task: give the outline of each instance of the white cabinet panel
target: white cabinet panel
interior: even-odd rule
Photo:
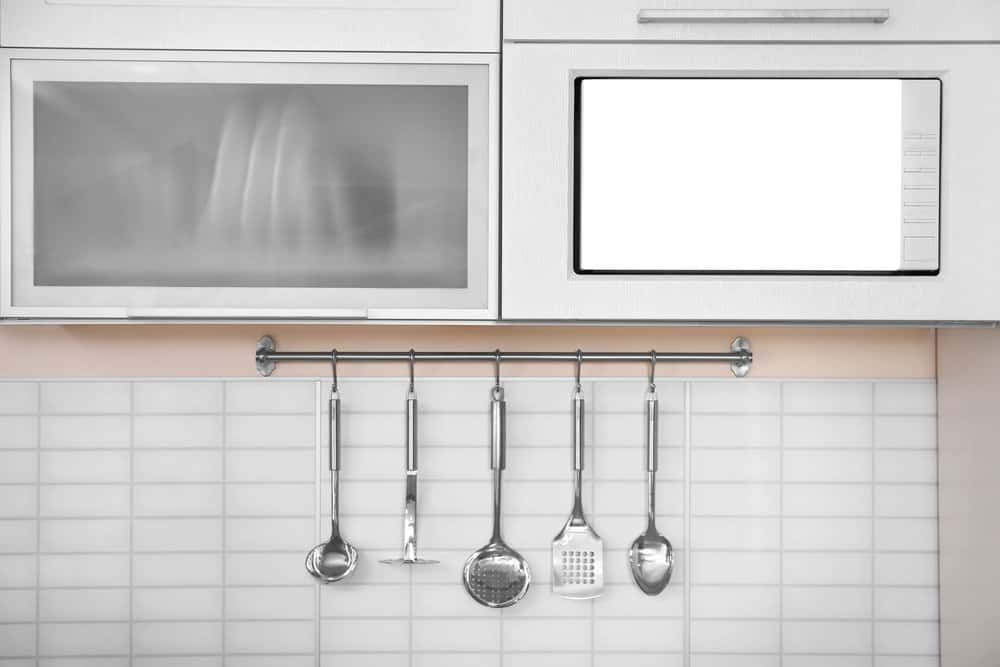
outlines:
[[[189,0],[6,0],[0,3],[0,44],[5,47],[88,48],[332,51],[496,52],[499,48],[500,13],[499,0],[294,0],[215,0],[208,2]]]

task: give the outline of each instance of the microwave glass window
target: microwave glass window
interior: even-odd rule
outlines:
[[[904,218],[904,79],[719,79],[583,78],[577,80],[575,267],[579,273],[892,273],[906,269]]]
[[[397,85],[47,81],[34,83],[34,284],[60,286],[466,288],[468,280],[468,87],[460,85]]]

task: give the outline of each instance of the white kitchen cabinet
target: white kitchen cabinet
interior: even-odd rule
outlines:
[[[580,26],[597,29],[596,21],[614,6],[634,14],[634,3],[587,2],[577,12],[578,22],[557,20],[546,6],[516,2],[507,8],[504,50],[502,312],[504,319],[708,322],[737,321],[896,322],[919,323],[1000,320],[1000,269],[996,259],[1000,241],[1000,198],[995,187],[1000,177],[995,158],[1000,150],[1000,82],[993,73],[1000,58],[1000,45],[989,43],[776,43],[765,41],[682,43],[634,41],[611,21],[604,27],[605,44]],[[578,265],[578,124],[577,87],[581,79],[641,80],[645,79],[880,79],[940,82],[940,118],[917,133],[896,130],[903,171],[920,170],[919,198],[908,200],[906,174],[901,188],[904,214],[895,220],[897,228],[926,227],[935,238],[900,238],[903,262],[896,271],[782,272],[743,270],[757,258],[744,256],[734,272],[708,265],[704,271],[643,271],[638,261],[589,274]],[[650,172],[643,174],[642,186],[655,188],[628,198],[629,183],[615,183],[619,218],[605,205],[605,231],[656,265],[658,255],[683,256],[684,247],[666,249],[671,237],[629,235],[634,200],[662,203],[669,210],[672,183],[658,165],[672,157],[659,139],[669,131],[682,135],[684,128],[650,121],[644,107],[618,111],[620,134],[642,149],[657,145],[660,155],[647,155]],[[720,256],[741,257],[765,231],[748,211],[728,221],[728,232],[713,237]],[[955,11],[956,16],[941,20],[942,34],[960,24],[971,27],[955,37],[987,36],[990,29]],[[705,201],[733,199],[739,191],[720,176],[711,181]],[[609,180],[629,173],[636,165],[613,160],[600,166]],[[933,3],[886,3],[901,18],[909,7],[923,13]],[[718,40],[735,39],[726,26],[699,26],[690,30],[714,30]],[[847,40],[858,39],[859,25],[836,24]],[[674,225],[656,205],[641,213]],[[992,16],[993,4],[972,3],[984,20]],[[799,24],[788,24],[803,39],[816,36]],[[607,123],[606,146],[615,145],[614,123]],[[524,28],[542,14],[547,17],[537,30]],[[742,107],[734,104],[725,110],[741,120]],[[602,194],[599,184],[590,186],[591,199]],[[837,225],[817,231],[837,235]],[[806,208],[802,224],[813,221]],[[919,21],[908,28],[917,37]],[[824,133],[819,122],[809,132]],[[911,156],[922,164],[907,165]]]
[[[4,49],[4,123],[3,208],[2,315],[9,317],[64,318],[172,317],[232,318],[493,319],[497,310],[497,54],[344,54],[24,50]]]
[[[31,0],[1,0],[0,5],[0,44],[4,47],[36,47],[40,48],[325,51],[493,52],[499,49],[500,0],[235,0]]]

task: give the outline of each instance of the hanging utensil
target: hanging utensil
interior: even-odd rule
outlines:
[[[658,400],[655,384],[655,372],[656,354],[653,350],[650,357],[650,369],[648,390],[645,401],[647,492],[647,528],[632,544],[629,551],[629,558],[632,576],[637,586],[647,595],[657,595],[665,589],[671,577],[674,557],[671,542],[657,532],[655,524],[655,488],[658,463]]]
[[[409,366],[409,386],[406,398],[406,481],[403,528],[403,548],[402,557],[398,559],[386,559],[379,561],[384,564],[405,565],[436,564],[440,561],[419,558],[417,554],[417,497],[418,475],[417,446],[417,401],[414,382],[415,370],[415,352],[411,348]]]
[[[505,425],[506,407],[503,390],[500,384],[500,351],[496,350],[495,384],[491,392],[491,455],[490,462],[493,473],[493,532],[490,542],[469,556],[463,570],[463,583],[469,595],[482,605],[493,608],[502,608],[512,606],[524,597],[530,585],[531,575],[527,561],[517,552],[508,546],[501,537],[501,492],[502,472],[505,467],[506,431]]]
[[[331,472],[331,538],[325,543],[319,544],[311,550],[306,559],[306,568],[311,575],[325,583],[337,582],[351,574],[357,565],[358,556],[356,548],[342,538],[339,527],[339,501],[338,496],[340,460],[340,397],[338,388],[337,365],[337,353],[335,349],[331,352],[332,374],[332,383],[329,404],[329,468]]]
[[[604,580],[603,569],[603,541],[586,521],[582,506],[582,472],[584,467],[585,403],[580,380],[583,351],[577,350],[577,358],[574,395],[572,399],[573,413],[573,436],[574,502],[571,514],[563,529],[554,539],[551,546],[552,586],[553,592],[565,598],[574,599],[586,599],[598,597],[602,593]]]

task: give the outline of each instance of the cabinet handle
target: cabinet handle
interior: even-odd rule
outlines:
[[[871,23],[882,24],[890,19],[890,9],[640,9],[637,18],[638,23]]]

